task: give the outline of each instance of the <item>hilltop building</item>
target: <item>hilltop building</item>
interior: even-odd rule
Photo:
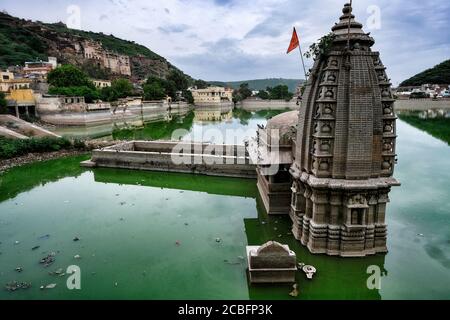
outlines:
[[[117,54],[104,49],[103,48],[101,43],[94,41],[86,40],[79,43],[78,42],[75,46],[76,51],[80,54],[86,59],[96,60],[99,67],[100,66],[110,69],[113,73],[122,75],[131,76],[131,65],[129,56]]]

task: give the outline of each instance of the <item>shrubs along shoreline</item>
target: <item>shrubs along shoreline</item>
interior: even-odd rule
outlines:
[[[21,165],[34,162],[52,159],[65,156],[80,154],[86,152],[87,150],[84,142],[79,140],[71,140],[64,138],[55,138],[49,137],[25,139],[9,139],[0,137],[0,171],[4,171],[10,168]]]

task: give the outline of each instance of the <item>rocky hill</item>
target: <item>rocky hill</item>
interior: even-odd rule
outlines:
[[[10,66],[23,65],[25,61],[32,61],[39,59],[46,61],[48,56],[57,57],[60,63],[70,63],[78,66],[94,78],[103,79],[112,79],[118,77],[128,77],[134,80],[142,80],[151,75],[165,78],[171,69],[177,69],[165,59],[147,48],[134,42],[120,39],[111,35],[68,29],[63,23],[49,24],[16,18],[0,11],[0,68],[6,68]]]
[[[409,79],[402,82],[400,86],[419,86],[425,84],[450,84],[450,60],[446,60],[432,68],[424,71],[414,76]]]

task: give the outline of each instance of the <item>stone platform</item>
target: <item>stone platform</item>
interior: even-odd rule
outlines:
[[[252,163],[249,154],[244,146],[230,145],[217,145],[201,143],[163,141],[131,141],[100,149],[93,151],[91,160],[85,161],[80,164],[85,167],[102,167],[156,171],[169,172],[190,173],[217,176],[247,178],[256,179],[256,165]]]

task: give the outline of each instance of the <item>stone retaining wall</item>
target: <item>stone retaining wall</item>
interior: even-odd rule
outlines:
[[[115,123],[126,123],[140,125],[147,122],[166,120],[175,115],[185,115],[190,111],[191,107],[186,102],[169,103],[166,101],[151,101],[137,102],[137,100],[130,101],[126,104],[121,104],[117,106],[112,106],[108,103],[94,104],[87,104],[83,102],[65,104],[60,97],[47,97],[38,99],[37,111],[40,118],[43,122],[59,126],[94,126]]]
[[[400,99],[395,101],[395,109],[399,111],[422,111],[432,109],[450,109],[450,99],[440,99],[436,100],[428,99],[410,99],[406,100]]]
[[[283,110],[288,109],[295,110],[300,109],[300,103],[298,106],[296,100],[287,101],[283,100],[273,100],[251,99],[246,99],[239,103],[238,103],[237,107],[241,108],[248,111],[271,110]]]

